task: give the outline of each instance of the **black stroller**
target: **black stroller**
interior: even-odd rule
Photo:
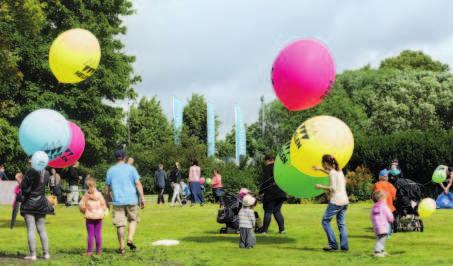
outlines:
[[[224,205],[219,209],[217,217],[217,222],[221,224],[225,224],[225,227],[220,229],[220,234],[235,233],[239,233],[239,220],[238,216],[239,212],[242,207],[242,200],[237,194],[226,192],[223,196],[222,200]],[[255,232],[262,227],[262,222],[257,212],[255,211],[256,224],[255,227]]]
[[[395,220],[393,226],[393,232],[403,232],[416,231],[423,232],[423,223],[418,213],[418,206],[420,202],[422,195],[420,187],[420,184],[406,178],[398,178],[394,184],[396,188],[397,192],[396,199],[396,211]]]
[[[218,212],[217,218],[217,222],[221,224],[225,224],[225,227],[221,228],[220,231],[221,234],[225,234],[231,232],[237,233],[239,226],[238,214],[242,206],[241,198],[237,195],[232,193],[226,192],[223,196],[223,206]]]

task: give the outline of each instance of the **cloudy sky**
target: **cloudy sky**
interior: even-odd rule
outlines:
[[[291,41],[303,38],[315,38],[325,42],[335,58],[337,73],[369,63],[376,66],[382,58],[394,55],[405,49],[423,50],[435,58],[453,65],[453,1],[433,0],[412,0],[408,1],[376,0],[315,1],[301,0],[134,0],[135,14],[124,19],[129,32],[124,37],[127,52],[136,56],[135,70],[144,80],[136,88],[139,94],[151,97],[155,95],[159,98],[167,115],[172,117],[172,97],[175,96],[185,101],[194,93],[203,94],[214,106],[222,122],[221,135],[230,130],[234,121],[233,106],[237,103],[242,109],[247,123],[257,120],[261,94],[269,101],[275,98],[270,82],[270,69],[277,52]]]

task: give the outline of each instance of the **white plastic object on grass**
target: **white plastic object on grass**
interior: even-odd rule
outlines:
[[[180,242],[177,240],[170,240],[166,239],[168,240],[162,240],[154,241],[152,244],[152,246],[172,246],[179,245]]]

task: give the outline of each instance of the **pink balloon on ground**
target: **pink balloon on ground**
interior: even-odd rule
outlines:
[[[289,45],[282,50],[274,61],[271,77],[274,90],[278,98],[286,108],[292,111],[303,110],[313,107],[320,103],[329,92],[335,81],[335,67],[333,59],[329,51],[323,44],[316,40],[311,40],[307,39],[294,42]]]
[[[205,182],[205,178],[200,178],[199,181],[199,182],[202,186]]]
[[[65,152],[54,160],[48,163],[48,165],[55,168],[63,168],[68,167],[72,165],[82,156],[85,146],[85,139],[84,134],[80,128],[74,122],[69,122],[70,129],[71,133],[71,138],[70,143],[68,147]]]

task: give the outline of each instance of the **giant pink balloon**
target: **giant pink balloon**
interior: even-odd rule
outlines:
[[[297,41],[290,44],[281,51],[275,60],[271,75],[274,90],[278,98],[286,108],[292,111],[308,109],[320,103],[329,92],[335,81],[335,68],[333,59],[327,48],[321,42],[314,40],[307,39]]]
[[[85,146],[85,139],[84,134],[80,128],[73,122],[69,122],[70,129],[71,133],[71,138],[70,143],[68,147],[65,152],[54,160],[48,163],[49,166],[56,168],[64,168],[72,165],[82,156]]]

